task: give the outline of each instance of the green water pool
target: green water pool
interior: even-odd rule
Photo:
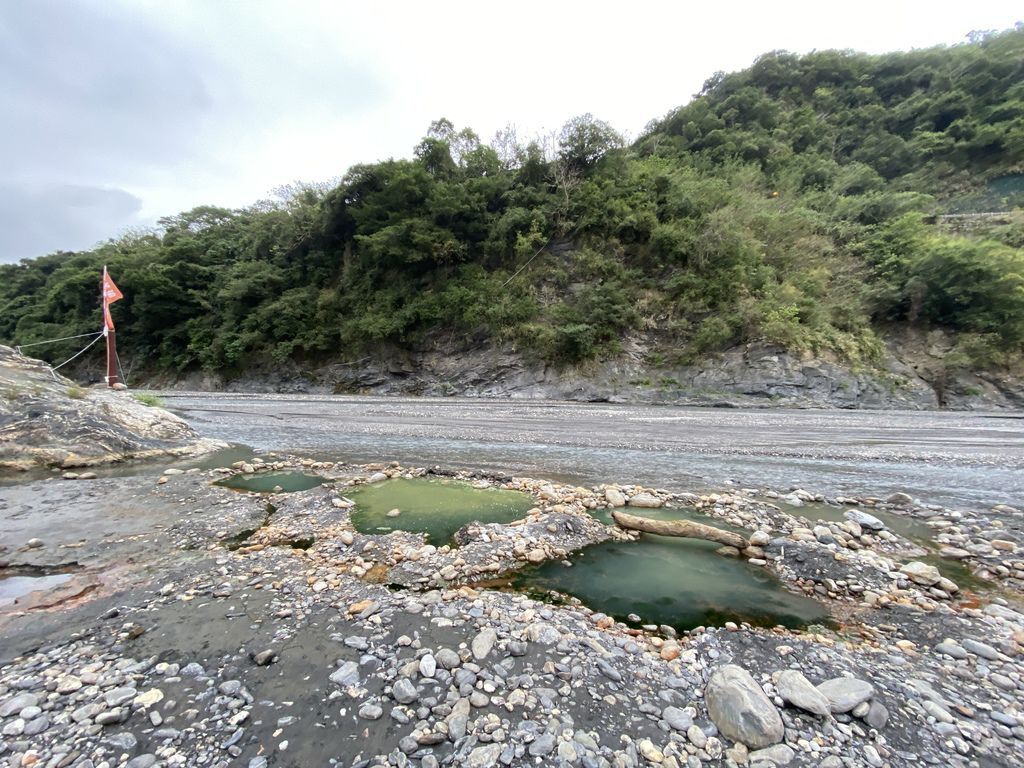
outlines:
[[[299,472],[268,472],[270,473],[236,474],[219,481],[215,484],[232,489],[263,493],[276,492],[294,492],[306,490],[319,486],[325,481],[321,476]]]
[[[426,534],[428,542],[438,546],[449,543],[458,529],[471,522],[492,523],[508,523],[521,518],[535,505],[532,497],[523,493],[494,488],[478,489],[466,483],[442,478],[419,478],[415,479],[395,479],[357,488],[346,494],[356,504],[351,518],[356,529],[363,533],[376,534],[399,530]],[[389,511],[399,509],[399,515],[392,517],[388,516]]]

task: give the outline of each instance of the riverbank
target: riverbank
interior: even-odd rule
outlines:
[[[295,493],[249,494],[210,484],[230,472],[177,466],[162,474],[77,480],[46,480],[4,488],[4,520],[16,522],[0,556],[10,569],[63,570],[93,586],[50,607],[1,609],[0,730],[4,752],[17,765],[132,766],[606,765],[611,766],[720,764],[838,766],[1017,764],[1024,753],[1024,617],[1019,613],[1024,585],[1024,520],[1008,505],[978,513],[942,508],[905,498],[831,497],[762,488],[699,494],[626,484],[583,486],[483,472],[455,476],[473,485],[529,494],[534,505],[520,522],[468,526],[457,535],[460,547],[428,545],[415,533],[357,531],[348,497],[361,486],[390,478],[451,477],[445,471],[280,457],[238,462],[235,472],[300,471],[325,477],[325,485]],[[572,561],[580,547],[615,537],[630,545],[636,536],[606,525],[600,519],[621,502],[641,515],[692,507],[716,524],[742,527],[761,550],[743,555],[790,590],[819,600],[831,623],[798,630],[736,623],[680,629],[602,613],[566,595],[554,603],[482,585],[492,578],[543,562]],[[903,519],[933,530],[933,545],[972,577],[959,584],[928,569],[921,543],[895,531]],[[822,504],[839,512],[831,521],[818,514]]]

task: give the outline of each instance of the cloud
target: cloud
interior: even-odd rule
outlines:
[[[134,220],[142,206],[141,200],[125,190],[76,185],[28,185],[0,184],[0,261],[10,262],[66,248],[71,244],[88,247],[108,238]]]

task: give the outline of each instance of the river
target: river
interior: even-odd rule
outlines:
[[[764,409],[709,409],[660,406],[500,400],[161,392],[167,406],[191,422],[203,435],[245,444],[261,452],[281,451],[354,462],[396,460],[408,465],[499,470],[578,483],[635,482],[679,491],[735,486],[783,489],[799,487],[829,495],[883,495],[902,490],[926,502],[964,508],[986,508],[1001,502],[1024,507],[1024,416],[1014,413],[912,412]]]

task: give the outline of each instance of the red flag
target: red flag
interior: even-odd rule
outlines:
[[[109,305],[114,302],[123,298],[123,295],[109,275],[105,266],[104,268],[102,282],[103,308],[105,329],[110,330],[114,330],[114,324],[109,309]]]

